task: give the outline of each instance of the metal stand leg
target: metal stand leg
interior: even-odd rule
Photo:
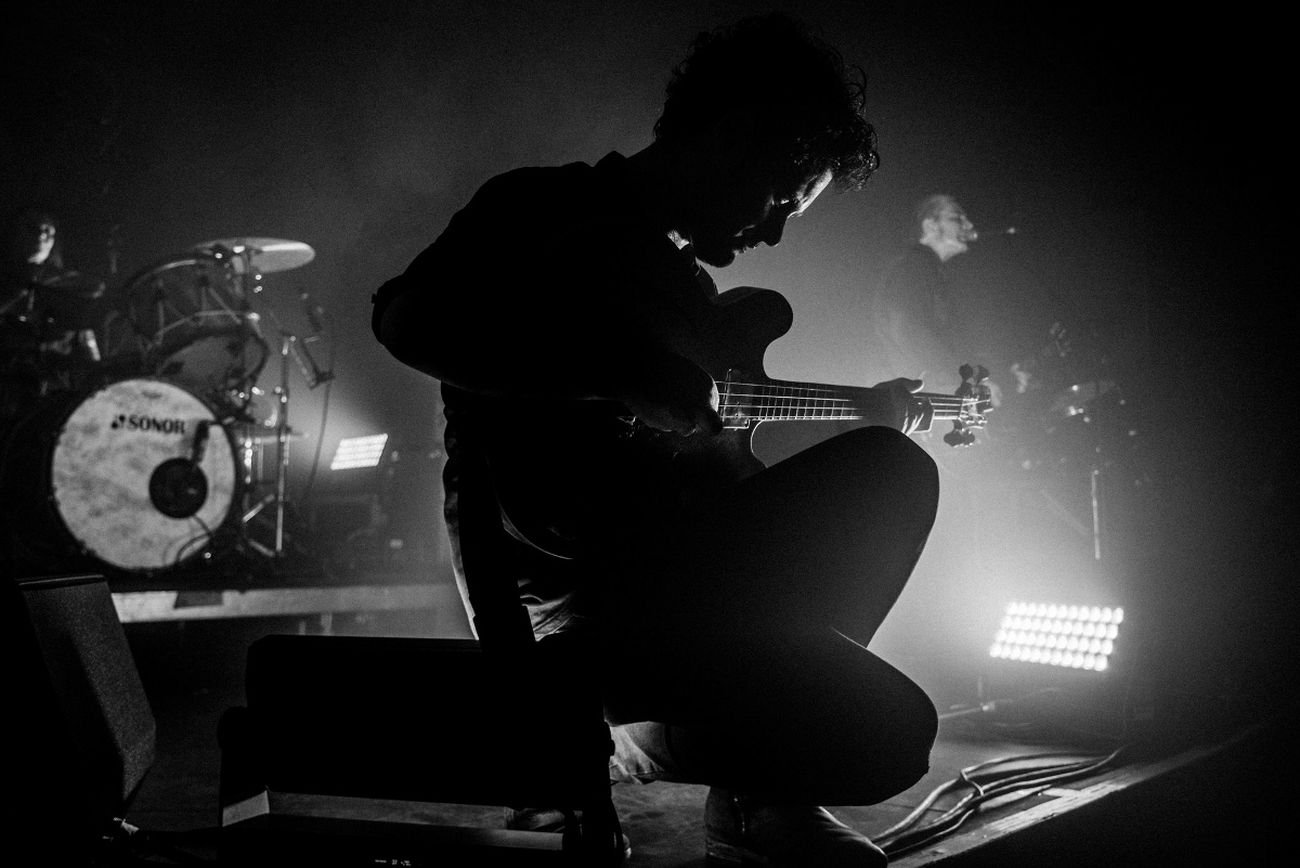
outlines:
[[[274,551],[277,558],[284,555],[285,508],[287,493],[287,481],[289,466],[289,435],[288,418],[289,396],[289,356],[295,336],[283,333],[281,348],[281,383],[276,389],[279,411],[277,422],[277,468],[275,486],[275,524]]]
[[[1098,562],[1102,561],[1102,537],[1100,483],[1099,485],[1100,468],[1094,465],[1090,471],[1090,493],[1094,560]]]
[[[290,431],[288,421],[289,399],[289,360],[295,336],[283,332],[281,343],[281,381],[274,389],[278,405],[276,431],[276,472],[273,491],[262,498],[241,517],[244,528],[258,515],[269,506],[274,508],[274,533],[272,546],[268,547],[245,535],[247,545],[268,558],[279,559],[285,555],[285,526],[287,495],[287,484],[290,458],[289,451]],[[252,489],[251,440],[246,446],[246,479]]]

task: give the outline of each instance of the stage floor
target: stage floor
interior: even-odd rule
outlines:
[[[1053,753],[1076,757],[1102,757],[1122,743],[1128,746],[1111,763],[1080,778],[1038,786],[991,802],[952,832],[893,857],[892,865],[1026,865],[1047,860],[1060,865],[1165,865],[1192,859],[1238,865],[1270,864],[1280,856],[1286,823],[1296,811],[1272,795],[1295,768],[1293,746],[1283,750],[1276,725],[1255,721],[1148,729],[1131,738],[1105,728],[1110,719],[1100,714],[1078,716],[1078,708],[1024,701],[981,711],[957,690],[935,698],[944,719],[929,773],[911,789],[877,806],[832,808],[841,821],[875,838],[910,814],[933,790],[981,763]],[[374,608],[343,606],[332,614],[297,611],[191,619],[139,617],[124,624],[158,723],[158,757],[131,805],[127,821],[147,831],[184,833],[180,841],[191,854],[215,858],[220,754],[216,739],[217,720],[227,708],[242,704],[243,651],[258,636],[276,632],[328,632],[386,635],[457,635],[459,627],[423,604],[445,605],[446,588],[390,592],[363,598],[420,602]],[[704,866],[703,787],[660,783],[615,786],[614,800],[634,850],[633,866]],[[440,825],[501,827],[502,809],[398,803],[347,804],[347,816]],[[338,810],[336,801],[298,801],[300,811],[330,814]],[[934,820],[969,788],[936,803],[921,820]],[[119,612],[130,600],[116,596]],[[314,606],[324,598],[304,598]]]

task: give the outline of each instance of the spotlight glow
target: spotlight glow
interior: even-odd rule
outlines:
[[[379,465],[388,438],[387,434],[374,435],[341,439],[330,463],[330,471],[375,467]]]
[[[1123,608],[1109,607],[1012,602],[1008,605],[989,652],[990,657],[1100,672],[1106,671],[1118,637],[1118,626],[1124,619]]]

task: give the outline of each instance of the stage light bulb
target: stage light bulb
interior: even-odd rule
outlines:
[[[990,657],[1099,672],[1109,668],[1108,656],[1113,652],[1123,611],[1118,608],[1072,604],[1014,602],[1008,605],[990,650]]]

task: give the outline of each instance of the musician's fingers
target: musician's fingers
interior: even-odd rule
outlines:
[[[919,419],[918,401],[908,400],[903,405],[903,422],[900,429],[903,433],[908,434],[915,432]]]
[[[900,377],[878,383],[872,388],[881,389],[885,389],[895,387],[900,387],[910,393],[919,391],[923,386],[925,382],[921,379],[916,379]]]
[[[930,430],[933,424],[934,408],[930,400],[926,399],[913,402],[913,412],[915,416],[915,422],[910,432],[925,432]]]

